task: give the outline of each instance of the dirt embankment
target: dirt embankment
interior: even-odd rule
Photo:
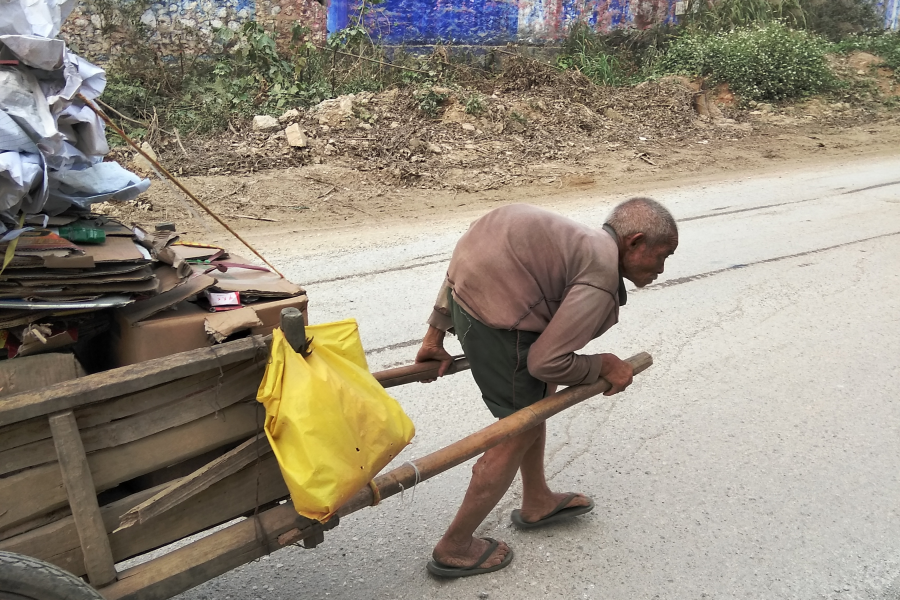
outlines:
[[[160,160],[221,216],[243,231],[288,233],[460,210],[474,210],[477,206],[595,188],[636,192],[659,183],[710,176],[719,173],[756,171],[792,163],[823,162],[850,155],[888,153],[900,150],[900,112],[895,109],[899,80],[878,64],[877,58],[859,53],[835,61],[835,67],[850,83],[841,95],[782,106],[752,103],[741,107],[726,87],[702,90],[703,84],[673,77],[628,88],[598,88],[576,73],[522,66],[510,69],[487,89],[445,88],[408,89],[341,97],[309,110],[289,110],[279,119],[259,119],[254,126],[212,139],[156,139]],[[99,207],[124,219],[145,224],[175,220],[189,235],[212,239],[222,233],[190,216],[187,201],[171,186],[159,180],[135,202]],[[118,159],[129,163],[132,155],[121,150]]]

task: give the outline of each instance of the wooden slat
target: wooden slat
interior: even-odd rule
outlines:
[[[118,530],[125,529],[139,523],[144,523],[197,495],[212,485],[237,472],[249,464],[258,460],[272,451],[265,433],[261,433],[256,436],[175,483],[151,498],[130,510],[122,516]]]
[[[49,421],[70,506],[85,560],[85,567],[90,583],[95,587],[103,586],[115,580],[117,575],[107,534],[99,508],[94,484],[73,411],[70,410],[50,416]]]
[[[253,336],[209,348],[192,350],[88,376],[29,392],[20,393],[4,399],[0,406],[0,427],[19,421],[113,398],[186,377],[241,361],[257,359],[265,363],[271,336]]]
[[[124,444],[191,421],[220,410],[242,400],[254,398],[265,366],[247,361],[242,369],[234,370],[221,381],[214,379],[207,380],[208,388],[196,393],[130,416],[92,427],[81,429],[82,440],[87,453]],[[51,439],[34,442],[0,453],[0,475],[55,460],[55,453]]]
[[[101,492],[122,482],[218,448],[226,444],[239,441],[257,433],[258,402],[239,403],[214,414],[127,444],[94,452],[88,458],[96,489]],[[0,514],[0,531],[63,506],[66,501],[58,463],[51,463],[23,471],[0,479],[0,506],[7,510]],[[29,502],[20,502],[23,490],[27,490]]]
[[[207,388],[223,376],[228,376],[234,369],[241,368],[256,361],[246,361],[206,371],[198,374],[98,403],[81,407],[75,410],[75,416],[81,430],[135,414],[190,395]],[[44,439],[50,439],[49,425],[46,418],[38,417],[0,428],[0,452]]]
[[[211,486],[194,497],[145,524],[141,524],[109,534],[113,558],[117,562],[133,557],[228,521],[253,510],[257,501],[262,505],[288,497],[288,492],[273,454],[260,459],[258,472],[255,463]],[[66,518],[0,543],[0,550],[25,554],[57,565],[79,576],[85,574],[83,558],[72,517]],[[130,509],[171,485],[171,482],[138,493],[101,508],[107,532],[112,532],[118,525],[121,516]]]
[[[122,572],[118,581],[99,591],[108,600],[165,600],[212,578],[267,554],[279,548],[278,537],[284,532],[299,528],[304,538],[334,527],[338,519],[323,524],[300,517],[290,502],[259,513],[258,518],[248,518],[167,554]]]
[[[13,552],[33,557],[56,565],[78,576],[86,575],[83,555],[73,517],[69,514],[63,518],[0,542],[0,551]],[[167,483],[134,494],[110,504],[99,507],[107,534],[111,531],[111,524],[117,523],[119,516],[128,510],[166,487]],[[114,560],[118,562],[113,541],[113,535],[109,535]]]

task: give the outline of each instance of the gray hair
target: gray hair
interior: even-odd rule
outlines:
[[[677,239],[678,233],[677,225],[671,213],[660,203],[648,197],[636,197],[627,200],[616,206],[606,220],[606,224],[610,225],[618,235],[624,238],[639,233],[643,233],[651,245]]]

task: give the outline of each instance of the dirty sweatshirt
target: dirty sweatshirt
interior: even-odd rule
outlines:
[[[548,383],[570,385],[593,383],[599,379],[602,363],[601,355],[581,355],[575,353],[618,322],[621,281],[618,270],[618,247],[611,230],[589,227],[555,213],[524,204],[516,204],[495,209],[474,222],[458,242],[452,256],[445,280],[428,323],[443,331],[451,330],[448,290],[464,310],[487,326],[498,329],[530,331],[541,333],[529,351],[527,366],[533,376]]]

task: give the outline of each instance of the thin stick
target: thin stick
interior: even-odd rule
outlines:
[[[263,221],[273,222],[277,222],[276,219],[246,215],[235,214],[234,217],[238,218],[254,220]]]
[[[120,137],[161,172],[184,193],[238,240],[276,273],[280,276],[284,277],[280,271],[262,256],[250,243],[246,241],[233,229],[217,215],[204,203],[191,192],[155,159],[149,155],[142,149],[100,109],[79,92],[78,97],[108,125],[113,128]]]

